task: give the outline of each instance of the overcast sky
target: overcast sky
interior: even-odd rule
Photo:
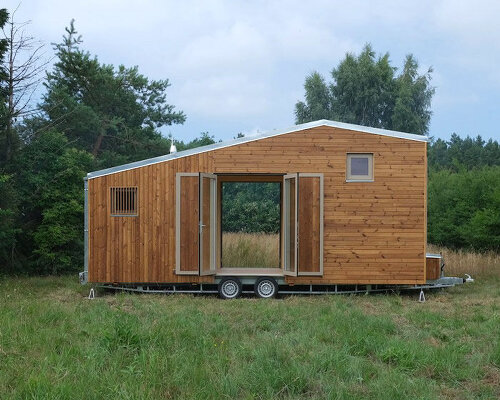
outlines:
[[[289,1],[220,1],[43,0],[35,1],[23,0],[17,14],[19,20],[31,20],[30,33],[48,44],[60,41],[65,28],[73,17],[76,21],[76,28],[83,37],[83,48],[98,56],[102,62],[129,66],[138,65],[141,72],[150,78],[171,80],[167,100],[188,115],[184,125],[168,127],[165,132],[171,132],[177,139],[190,140],[205,130],[219,139],[230,139],[239,132],[247,133],[292,126],[294,122],[294,104],[303,97],[303,84],[306,76],[315,69],[329,79],[331,69],[338,64],[346,52],[359,52],[365,43],[370,42],[377,53],[389,52],[392,64],[401,68],[405,54],[414,53],[423,71],[433,66],[433,83],[437,90],[432,105],[431,136],[449,138],[452,132],[500,139],[500,1],[360,1],[309,0]],[[15,8],[20,1],[3,0],[0,7]]]

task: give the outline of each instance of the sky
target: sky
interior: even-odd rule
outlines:
[[[433,115],[428,135],[447,140],[453,132],[462,136],[469,135],[500,140],[500,1],[423,0],[419,1],[342,1],[332,0],[248,1],[86,0],[23,0],[15,16],[20,21],[31,20],[30,33],[47,44],[48,56],[53,52],[50,43],[61,41],[65,28],[74,17],[76,28],[83,38],[82,48],[97,56],[101,62],[117,65],[138,66],[141,73],[152,79],[169,79],[168,102],[186,113],[187,119],[184,125],[167,126],[161,131],[179,140],[191,140],[205,131],[219,139],[226,140],[234,137],[240,132],[247,134],[294,126],[294,104],[303,98],[305,76],[316,70],[329,80],[332,69],[342,60],[346,52],[359,53],[366,43],[371,43],[377,53],[389,52],[392,65],[401,68],[406,55],[411,53],[418,59],[422,73],[432,66],[432,84],[437,89],[432,104]],[[2,0],[0,6],[12,10],[19,4],[19,0]]]

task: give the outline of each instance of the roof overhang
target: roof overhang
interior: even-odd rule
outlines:
[[[86,178],[91,179],[128,170],[176,159],[228,147],[271,137],[323,126],[348,130],[409,140],[423,142],[428,142],[428,136],[407,133],[364,126],[327,120],[320,120],[297,125],[287,129],[277,129],[269,131],[263,133],[259,133],[223,142],[216,143],[170,154],[134,162],[114,167],[88,173]]]

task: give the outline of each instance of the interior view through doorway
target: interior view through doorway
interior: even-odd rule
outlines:
[[[219,176],[220,206],[220,238],[221,268],[281,268],[281,208],[282,176]]]

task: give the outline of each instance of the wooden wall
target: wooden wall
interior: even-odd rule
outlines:
[[[431,257],[427,257],[426,260],[426,279],[429,280],[435,280],[440,278],[441,274],[441,258]]]
[[[329,127],[317,127],[310,129],[237,145],[95,178],[89,180],[89,282],[125,283],[186,282],[212,281],[213,277],[181,276],[175,274],[175,178],[177,172],[244,173],[324,173],[324,277],[287,277],[287,282],[306,283],[412,284],[425,282],[426,220],[426,143]],[[139,215],[135,217],[110,217],[109,191],[112,186],[138,186]],[[374,182],[346,182],[346,152],[372,152],[374,156]]]

